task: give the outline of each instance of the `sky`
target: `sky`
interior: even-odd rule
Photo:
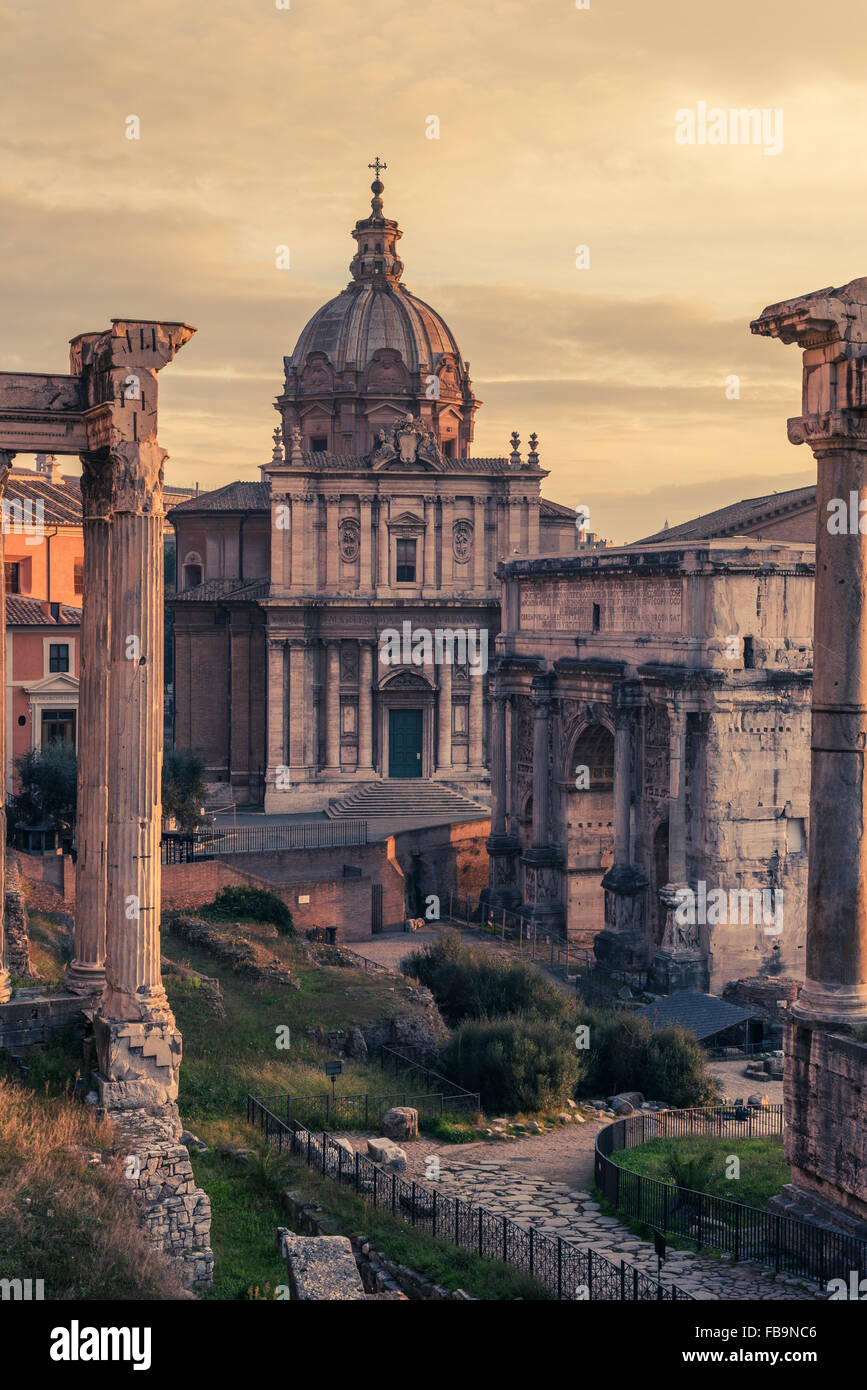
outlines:
[[[369,212],[370,161],[386,160],[384,209],[402,225],[403,283],[444,315],[459,343],[480,400],[473,453],[503,456],[512,430],[539,435],[546,497],[590,511],[590,528],[618,542],[631,540],[740,498],[803,485],[816,477],[812,455],[786,441],[786,417],[800,413],[798,350],[749,335],[749,322],[769,303],[867,274],[863,74],[867,17],[863,0],[731,0],[713,5],[685,0],[535,0],[414,0],[153,0],[131,11],[68,0],[2,2],[4,74],[0,97],[0,370],[66,371],[68,338],[124,317],[187,321],[198,334],[161,376],[160,441],[170,454],[165,481],[208,489],[237,478],[256,479],[270,455],[283,364],[311,313],[349,281],[350,227]],[[701,103],[708,112],[746,108],[768,113],[765,134],[734,144],[732,121],[701,127]],[[276,247],[289,246],[289,269],[277,266]]]

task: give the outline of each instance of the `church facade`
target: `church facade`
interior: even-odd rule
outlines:
[[[496,564],[505,557],[575,550],[581,542],[573,510],[541,498],[543,478],[535,434],[524,457],[516,433],[508,457],[480,458],[470,455],[476,400],[466,362],[442,317],[403,286],[398,224],[382,215],[382,182],[376,177],[370,216],[356,223],[350,285],[313,316],[285,363],[273,457],[260,483],[237,482],[176,507],[177,591],[170,599],[174,630],[175,744],[201,752],[211,782],[226,782],[236,803],[263,804],[267,812],[317,810],[356,786],[383,778],[442,783],[484,799],[489,788],[486,701],[489,661],[501,620]]]

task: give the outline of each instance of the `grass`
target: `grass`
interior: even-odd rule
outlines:
[[[612,1161],[630,1171],[670,1183],[679,1179],[678,1184],[717,1197],[764,1210],[770,1197],[777,1195],[790,1179],[790,1170],[784,1156],[781,1137],[742,1139],[732,1136],[718,1140],[695,1136],[675,1139],[654,1139],[631,1149],[612,1154]],[[726,1162],[733,1155],[740,1163],[739,1178],[725,1178]]]
[[[182,1288],[174,1271],[147,1243],[131,1201],[119,1158],[112,1156],[112,1126],[96,1118],[90,1110],[62,1096],[41,1094],[8,1080],[0,1079],[0,1278],[43,1279],[46,1300],[95,1299],[140,1300],[181,1298]],[[106,1157],[104,1165],[89,1162],[94,1153]]]

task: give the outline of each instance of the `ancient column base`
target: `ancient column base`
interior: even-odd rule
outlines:
[[[642,968],[647,964],[647,945],[645,933],[647,877],[633,865],[613,865],[601,880],[605,894],[605,928],[594,938],[594,954],[599,965],[608,970],[624,970]]]
[[[856,1028],[867,1024],[867,986],[826,985],[820,982],[807,980],[791,1010],[791,1018],[805,1024],[816,1023],[828,1027]]]
[[[515,908],[520,904],[521,898],[518,867],[521,844],[516,838],[508,835],[491,835],[486,842],[486,847],[489,857],[489,883],[482,895],[483,901],[491,907]]]
[[[12,990],[10,977],[8,972],[4,967],[0,966],[0,1004],[8,1002],[12,996]]]
[[[172,1103],[177,1099],[182,1047],[181,1036],[173,1022],[132,1022],[120,1020],[108,1020],[98,1015],[94,1019],[94,1031],[99,1069],[95,1074],[101,1102],[108,1109],[121,1110]]]
[[[74,961],[67,967],[66,978],[66,987],[70,992],[83,996],[99,995],[103,992],[106,982],[105,967],[92,965]]]
[[[560,850],[556,846],[532,847],[520,859],[523,871],[523,899],[521,910],[529,919],[529,923],[537,932],[560,936],[565,936],[565,911],[561,898],[560,880],[563,858]]]
[[[667,995],[685,990],[707,992],[709,985],[709,972],[707,956],[699,950],[692,949],[676,950],[659,949],[652,959],[647,978],[647,988],[650,992]]]
[[[867,1216],[862,1217],[811,1191],[796,1185],[798,1181],[785,1185],[779,1195],[770,1198],[767,1203],[767,1211],[772,1214],[804,1222],[820,1230],[837,1235],[852,1236],[867,1242]],[[799,1176],[796,1170],[793,1176]]]

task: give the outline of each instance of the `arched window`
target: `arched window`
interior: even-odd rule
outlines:
[[[185,591],[194,588],[203,583],[203,565],[200,555],[195,552],[189,552],[185,558],[183,566],[183,587]]]

